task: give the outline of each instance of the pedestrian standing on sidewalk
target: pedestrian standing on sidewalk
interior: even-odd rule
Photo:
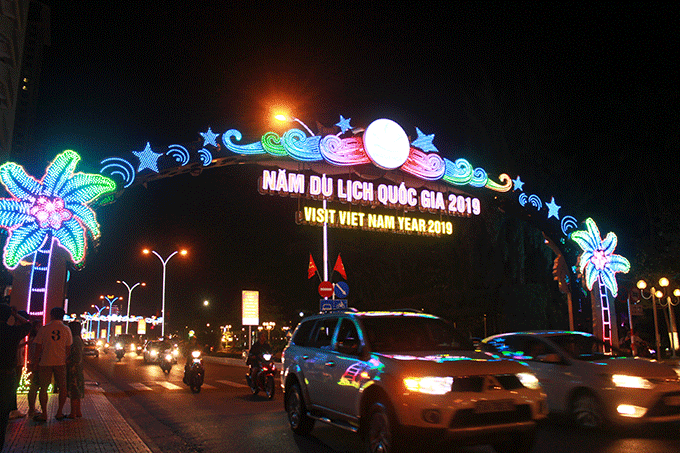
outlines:
[[[28,320],[19,315],[15,307],[11,307],[6,304],[0,304],[0,450],[4,445],[5,437],[13,395],[16,391],[14,387],[14,378],[16,371],[16,366],[18,346],[21,341],[30,331],[30,325]],[[11,315],[14,319],[14,325],[10,326],[7,323]]]
[[[58,409],[54,417],[58,420],[64,419],[63,408],[67,398],[66,371],[66,361],[73,341],[70,329],[63,322],[65,311],[60,307],[54,307],[50,312],[51,321],[39,329],[35,340],[36,346],[36,354],[40,357],[39,368],[39,397],[42,413],[34,416],[34,421],[46,421],[48,398],[47,390],[53,375],[59,391]]]
[[[17,392],[19,388],[25,362],[25,350],[26,344],[25,337],[19,344],[16,357],[17,359],[16,371],[14,377],[14,388],[13,397],[10,409],[9,419],[12,420],[24,417],[26,414],[22,413],[18,408],[17,399]],[[25,319],[30,321],[30,317],[26,311],[18,311],[18,314]]]
[[[28,405],[28,417],[33,417],[37,414],[35,410],[37,395],[39,387],[39,380],[38,376],[39,368],[39,357],[37,356],[36,349],[35,338],[37,335],[38,331],[42,326],[42,320],[34,318],[31,322],[31,330],[28,337],[28,352],[27,369],[29,372],[29,388],[27,397]]]
[[[82,326],[80,322],[74,321],[69,324],[73,340],[67,362],[67,377],[68,395],[70,400],[71,412],[66,417],[70,419],[82,417],[81,406],[81,400],[84,396],[83,356],[83,352],[84,344],[81,336]]]

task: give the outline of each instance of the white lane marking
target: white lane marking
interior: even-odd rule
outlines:
[[[130,383],[130,387],[131,385],[135,390],[142,391],[149,391],[153,390],[149,387],[141,383]]]
[[[160,381],[155,382],[160,385],[169,390],[177,390],[183,388],[179,386],[171,383],[170,382]]]
[[[235,382],[226,380],[217,380],[216,382],[229,386],[239,388],[249,388],[249,386],[248,385]]]

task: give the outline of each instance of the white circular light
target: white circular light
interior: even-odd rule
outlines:
[[[401,167],[406,161],[410,152],[410,144],[407,135],[401,126],[392,120],[382,118],[374,121],[366,128],[363,136],[364,142],[364,147],[368,156],[375,165],[381,168],[389,170],[395,169]]]

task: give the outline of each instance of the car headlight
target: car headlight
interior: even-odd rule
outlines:
[[[196,351],[192,351],[192,354],[191,352],[193,358],[199,358],[201,354],[200,351],[194,350]]]
[[[265,353],[266,354],[262,354],[264,355],[262,356],[265,361],[269,361],[270,360],[272,356],[271,354]]]
[[[533,374],[528,372],[516,373],[517,377],[520,381],[523,386],[530,389],[540,389],[541,387],[538,378]]]
[[[653,388],[653,384],[648,380],[644,378],[636,376],[622,375],[617,374],[612,376],[612,383],[617,387],[630,388],[645,389],[649,389]]]
[[[406,388],[410,391],[428,394],[441,395],[445,394],[451,391],[453,381],[453,377],[408,377],[403,379],[403,382]]]

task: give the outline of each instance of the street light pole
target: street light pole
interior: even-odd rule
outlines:
[[[111,341],[110,340],[110,327],[111,321],[112,311],[111,309],[114,302],[120,298],[117,295],[114,299],[113,296],[106,296],[102,295],[99,299],[105,299],[109,304],[109,314],[108,318],[107,335],[107,342]]]
[[[165,260],[154,250],[143,249],[143,253],[147,254],[152,253],[161,261],[163,267],[162,286],[162,307],[161,311],[162,319],[162,336],[164,337],[166,319],[165,306],[166,275],[166,266],[169,260],[174,256],[179,253],[182,255],[186,255],[188,251],[184,250],[180,251],[175,251],[168,256]]]
[[[97,309],[97,331],[95,337],[96,339],[100,338],[100,316],[102,310],[108,307],[104,306],[103,305],[100,309],[97,305],[92,304],[91,307]]]
[[[130,315],[130,304],[132,291],[138,286],[140,285],[145,287],[147,283],[139,282],[135,284],[131,287],[124,281],[118,280],[117,283],[120,283],[125,285],[128,290],[128,302],[126,316],[127,314],[126,324],[126,328],[125,333],[128,334],[129,321]]]
[[[657,290],[653,287],[651,288],[650,293],[650,297],[645,297],[643,290],[647,288],[647,283],[643,280],[639,280],[636,286],[640,291],[641,297],[647,299],[651,298],[653,305],[654,331],[655,329],[656,352],[656,356],[657,360],[660,360],[660,337],[658,327],[658,318],[656,306],[656,294]]]

